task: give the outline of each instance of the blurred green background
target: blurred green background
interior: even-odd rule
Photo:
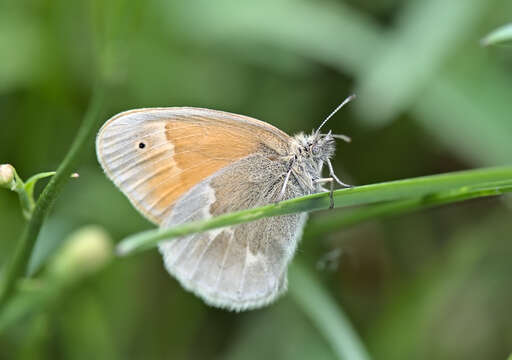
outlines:
[[[12,163],[24,179],[37,172],[55,170],[70,145],[85,110],[98,69],[110,80],[105,119],[128,108],[159,106],[187,106],[206,107],[248,115],[272,123],[290,134],[314,128],[346,96],[354,91],[359,98],[330,121],[332,131],[352,136],[352,144],[339,143],[334,165],[340,178],[354,185],[509,163],[512,152],[512,47],[481,47],[478,41],[490,31],[512,20],[511,0],[287,0],[271,1],[209,0],[85,1],[42,0],[0,1],[0,163]],[[64,271],[51,271],[57,260],[41,270],[41,259],[62,245],[70,234],[89,224],[100,226],[85,234],[100,237],[103,230],[114,240],[151,227],[102,174],[91,142],[79,178],[68,183],[44,227],[29,271],[42,281],[27,282],[28,296],[18,301],[33,310],[6,324],[0,338],[0,359],[14,359],[335,359],[336,354],[315,323],[289,294],[265,309],[238,314],[207,307],[166,273],[157,250],[113,262],[75,277],[69,274],[88,266],[102,249],[83,248],[72,256],[85,258]],[[300,244],[296,259],[311,271],[339,307],[347,314],[374,359],[504,359],[512,350],[512,248],[511,197],[481,199],[390,219],[375,221],[320,237],[310,236]],[[0,191],[0,264],[11,256],[24,224],[16,195],[4,190]],[[337,255],[328,268],[320,266],[328,254]],[[41,286],[37,300],[29,288]]]

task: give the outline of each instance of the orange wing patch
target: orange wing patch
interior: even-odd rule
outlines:
[[[97,150],[98,158],[107,174],[143,215],[158,224],[170,214],[174,203],[197,183],[231,163],[258,151],[262,145],[279,153],[286,151],[288,135],[266,123],[238,115],[204,109],[186,108],[166,108],[134,110],[116,115],[103,126],[97,138]]]

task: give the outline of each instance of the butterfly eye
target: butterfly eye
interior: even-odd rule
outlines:
[[[314,145],[311,150],[313,155],[315,155],[315,156],[319,154],[320,150],[318,146],[316,145]]]
[[[144,145],[146,144],[142,142],[141,143],[140,142],[138,146],[140,149],[144,149],[146,145]]]

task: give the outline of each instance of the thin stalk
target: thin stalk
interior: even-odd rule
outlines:
[[[0,285],[0,309],[12,294],[17,280],[23,276],[36,241],[43,223],[57,196],[63,187],[68,181],[78,162],[83,149],[86,145],[90,144],[96,128],[97,119],[101,109],[104,97],[104,89],[102,85],[97,85],[94,91],[87,112],[69,151],[60,165],[55,174],[42,192],[36,203],[29,221],[18,243],[13,257],[8,264]]]

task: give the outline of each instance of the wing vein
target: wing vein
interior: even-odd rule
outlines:
[[[224,253],[222,262],[215,284],[213,292],[217,292],[224,270],[227,259],[227,256],[231,247],[231,245],[233,241],[233,236],[234,238],[233,232],[230,232],[230,235],[228,245],[227,245]]]

